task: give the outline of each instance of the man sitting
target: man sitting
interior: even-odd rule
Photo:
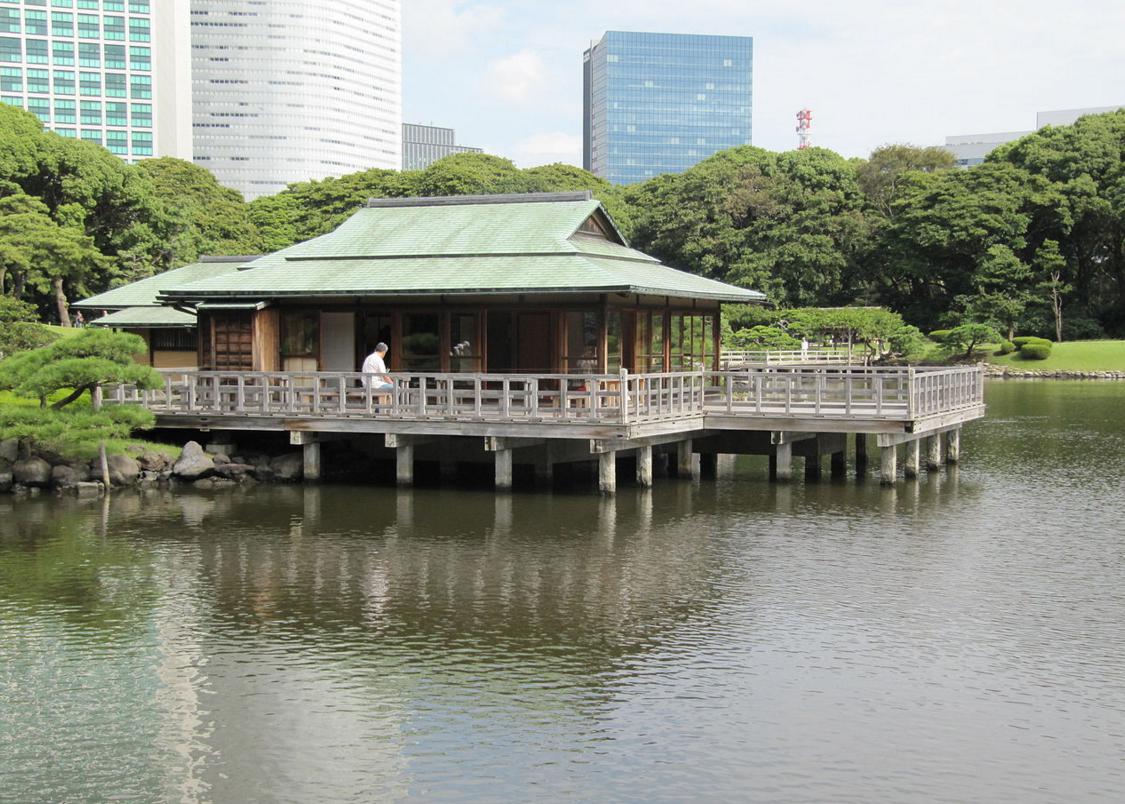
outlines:
[[[377,394],[389,394],[394,388],[393,382],[388,373],[384,359],[389,347],[381,341],[376,346],[373,352],[364,361],[361,372],[366,375],[363,382]]]

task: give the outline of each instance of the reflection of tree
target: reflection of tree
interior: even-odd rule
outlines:
[[[81,502],[69,499],[46,498],[34,500],[0,502],[0,606],[6,604],[41,615],[53,617],[98,634],[100,639],[146,622],[159,595],[151,568],[151,556],[144,545],[102,534],[101,523],[104,501]],[[119,513],[110,508],[110,518]]]

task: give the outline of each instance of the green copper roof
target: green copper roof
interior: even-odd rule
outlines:
[[[150,306],[140,306],[120,310],[90,321],[88,326],[112,328],[189,328],[197,326],[196,316],[170,307]]]
[[[204,257],[201,261],[123,286],[73,304],[73,308],[89,310],[119,310],[132,307],[159,305],[158,294],[167,288],[176,287],[234,272],[253,257]]]
[[[334,232],[250,262],[236,272],[162,288],[160,298],[199,301],[222,298],[330,297],[334,296],[429,295],[543,293],[638,293],[735,302],[762,301],[764,295],[670,268],[621,242],[601,204],[583,194],[381,201],[357,212]],[[578,230],[593,216],[611,231],[610,240]]]

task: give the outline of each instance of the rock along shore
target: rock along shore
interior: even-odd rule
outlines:
[[[1125,372],[1103,371],[1065,371],[1061,370],[1049,371],[1040,371],[1017,369],[1011,367],[985,363],[986,376],[991,378],[1012,379],[1037,379],[1125,381]]]
[[[214,488],[265,483],[293,483],[303,480],[303,459],[301,454],[231,456],[206,450],[193,440],[185,445],[177,459],[157,451],[136,450],[129,454],[110,455],[107,460],[110,485],[114,488],[138,488],[188,486],[195,488]],[[0,492],[32,497],[45,492],[91,497],[101,496],[105,491],[99,459],[88,461],[70,459],[37,447],[27,441],[11,439],[0,442]]]

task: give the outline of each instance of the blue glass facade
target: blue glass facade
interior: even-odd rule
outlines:
[[[753,43],[752,37],[663,34],[610,31],[584,54],[584,168],[616,184],[631,184],[660,174],[680,172],[719,151],[752,142],[752,77]]]

